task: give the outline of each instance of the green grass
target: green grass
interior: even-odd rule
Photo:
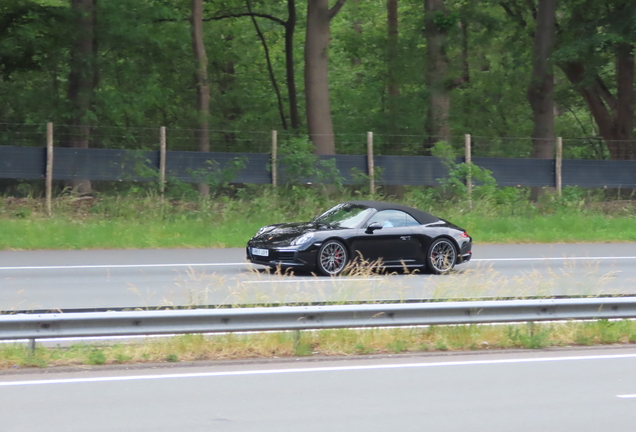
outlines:
[[[252,187],[233,191],[233,195],[201,200],[163,200],[153,193],[106,196],[88,199],[66,195],[55,199],[51,219],[45,216],[43,199],[0,197],[0,250],[69,249],[92,249],[242,247],[260,226],[286,221],[306,221],[338,202],[353,199],[383,199],[354,192],[338,192],[299,187],[285,188],[276,192],[266,187]],[[497,194],[476,199],[471,211],[466,201],[445,198],[437,192],[413,188],[408,190],[402,202],[447,219],[467,229],[477,243],[624,242],[636,242],[636,206],[630,201],[603,202],[598,196],[559,198],[548,196],[538,204],[530,204],[519,191],[499,190]]]
[[[34,367],[169,362],[248,358],[271,358],[320,355],[331,356],[370,354],[391,354],[429,351],[476,351],[521,348],[526,349],[614,344],[636,344],[636,322],[631,320],[611,321],[601,320],[586,322],[540,323],[531,324],[435,326],[382,329],[342,329],[315,331],[285,332],[214,335],[193,334],[160,339],[153,339],[139,343],[119,343],[112,345],[75,344],[69,347],[59,347],[48,348],[38,345],[32,353],[25,344],[16,343],[0,345],[0,369],[23,367]]]
[[[488,217],[471,216],[457,217],[454,222],[468,230],[478,243],[553,243],[562,242],[566,243],[587,242],[636,242],[636,217],[610,216],[602,214],[588,213],[571,213],[569,214],[557,214],[539,215],[529,218],[514,216]]]

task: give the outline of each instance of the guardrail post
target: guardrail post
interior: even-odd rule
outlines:
[[[535,330],[536,330],[534,321],[528,321],[527,324],[528,333],[531,338],[535,336]]]
[[[294,330],[293,333],[293,347],[295,353],[297,351],[300,341],[300,330]]]
[[[34,354],[35,352],[36,346],[36,342],[35,338],[30,338],[28,341],[28,347],[30,354]]]

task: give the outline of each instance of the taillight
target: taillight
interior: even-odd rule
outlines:
[[[469,234],[468,236],[467,232],[463,232],[459,235],[464,238],[469,238]]]

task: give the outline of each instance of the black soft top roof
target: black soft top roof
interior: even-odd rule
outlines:
[[[428,224],[440,221],[440,218],[414,208],[413,208],[399,204],[376,201],[350,201],[343,204],[349,204],[360,205],[372,208],[374,208],[379,211],[386,210],[398,210],[406,212],[414,218],[421,224]]]

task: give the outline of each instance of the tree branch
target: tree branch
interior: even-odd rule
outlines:
[[[596,75],[594,79],[595,79],[595,83],[599,93],[602,98],[612,111],[616,110],[617,103],[617,99],[611,93],[600,76]]]
[[[251,19],[260,40],[263,46],[266,58],[268,73],[274,89],[277,99],[279,114],[281,118],[283,129],[287,130],[287,123],[285,118],[283,105],[280,92],[275,76],[269,52],[269,49],[264,36],[257,22],[256,18],[254,14],[252,14]],[[246,6],[251,14],[251,4],[250,0],[246,0]]]
[[[521,14],[512,10],[509,4],[503,1],[499,2],[499,3],[504,10],[508,16],[518,23],[523,29],[527,28],[527,23]]]
[[[256,13],[248,12],[249,13],[244,13],[230,14],[211,17],[202,19],[205,21],[213,21],[225,19],[230,18],[236,18],[248,16],[253,17],[258,17],[268,19],[273,21],[281,25],[285,26],[286,22],[281,19],[271,15],[267,14]]]
[[[347,0],[338,0],[334,6],[328,11],[328,16],[329,20],[336,16],[346,1]]]

